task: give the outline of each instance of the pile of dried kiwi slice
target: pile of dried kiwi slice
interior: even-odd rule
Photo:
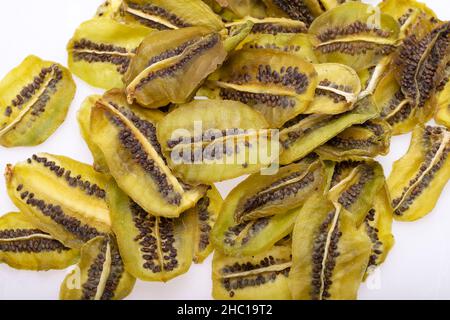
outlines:
[[[81,24],[67,46],[68,68],[30,55],[0,82],[0,144],[5,147],[36,146],[48,138],[64,120],[76,89],[71,73],[106,93],[87,97],[78,112],[79,129],[95,160],[91,166],[63,156],[39,153],[5,169],[8,194],[19,210],[0,217],[0,261],[16,269],[35,270],[63,269],[78,264],[61,284],[60,298],[95,300],[122,299],[130,294],[136,280],[165,282],[187,272],[193,263],[201,263],[214,252],[212,267],[213,297],[219,299],[356,299],[360,284],[385,260],[395,241],[391,231],[392,220],[413,221],[431,213],[450,175],[450,22],[440,21],[428,7],[414,0],[383,0],[377,8],[360,1],[330,0],[109,0],[102,4],[92,19]],[[388,154],[392,136],[413,132],[408,154],[396,162],[388,179],[375,158]],[[248,175],[224,200],[214,183]],[[433,117],[438,125],[426,125]]]

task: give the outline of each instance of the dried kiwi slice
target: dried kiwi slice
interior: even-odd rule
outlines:
[[[292,250],[292,265],[289,277],[289,285],[294,299],[307,300],[343,300],[356,299],[359,287],[367,268],[371,249],[371,243],[364,229],[357,229],[353,220],[341,206],[335,206],[319,196],[314,196],[305,205],[299,214],[294,228]]]
[[[233,191],[239,195],[239,200],[233,203],[233,208],[228,208],[231,204],[227,201],[224,205],[224,210],[234,210],[234,218],[237,223],[241,223],[262,218],[285,213],[289,210],[301,206],[311,194],[317,192],[324,181],[323,168],[319,159],[308,159],[297,164],[292,164],[282,168],[274,175],[265,176],[260,174],[255,174],[249,177]]]
[[[284,149],[280,156],[280,160],[281,164],[288,164],[303,158],[319,146],[325,143],[349,127],[356,124],[360,124],[377,117],[378,111],[371,97],[367,97],[357,102],[353,110],[337,115],[322,115],[318,114],[308,115],[300,115],[284,124],[280,132],[280,142]]]
[[[114,238],[108,236],[106,237],[97,237],[91,240],[82,247],[80,261],[76,268],[66,277],[60,288],[60,300],[121,300],[130,294],[135,284],[135,278],[125,271],[124,265],[119,252]]]
[[[100,172],[107,173],[109,169],[108,168],[106,161],[101,150],[92,140],[90,125],[91,119],[91,109],[102,96],[98,95],[92,95],[85,99],[77,114],[77,119],[81,134],[89,149],[94,159],[94,166],[95,170]]]
[[[356,226],[360,226],[373,204],[373,200],[380,191],[383,186],[385,181],[383,168],[378,162],[372,161],[359,162],[349,161],[336,163],[331,184],[331,188],[328,193],[327,198],[338,206],[342,206],[350,215],[348,216],[354,220]]]
[[[318,148],[314,151],[323,159],[338,161],[353,160],[355,161],[368,160],[380,155],[385,155],[389,152],[391,135],[391,129],[387,122],[379,119],[374,120],[370,120],[363,124],[353,126],[347,129]]]
[[[351,110],[358,99],[358,96],[361,90],[361,83],[358,74],[351,68],[341,64],[331,63],[315,64],[314,66],[318,76],[318,85],[315,92],[315,98],[303,113],[308,114],[339,114]]]
[[[393,170],[387,181],[392,199],[392,204],[394,208],[394,218],[401,221],[413,221],[421,218],[429,213],[434,207],[442,190],[450,178],[450,162],[449,158],[450,148],[450,132],[441,127],[425,126],[418,126],[414,129],[410,147],[406,155],[394,163]]]
[[[288,284],[288,277],[292,262],[290,246],[274,246],[274,247],[260,254],[249,257],[243,257],[239,258],[226,256],[216,250],[213,261],[213,296],[215,299],[240,300],[290,300],[291,296]]]
[[[414,105],[414,103],[404,95],[399,84],[397,82],[395,78],[395,71],[392,69],[387,71],[381,79],[373,95],[373,97],[378,107],[381,111],[381,118],[385,120],[391,127],[393,135],[400,135],[411,131],[417,124],[427,122],[433,116],[432,104],[426,104],[420,107]]]
[[[43,271],[53,269],[64,269],[71,265],[76,263],[79,256],[79,251],[68,248],[48,234],[34,227],[25,215],[19,212],[13,212],[0,217],[0,263],[5,263],[12,267],[17,269],[28,270]]]
[[[25,161],[14,165],[8,165],[5,172],[8,194],[14,203],[30,220],[37,228],[50,234],[65,245],[72,248],[79,248],[86,242],[93,238],[110,232],[110,223],[109,210],[105,200],[106,194],[105,190],[109,179],[102,174],[97,172],[90,166],[66,157],[42,153],[33,156]]]
[[[435,13],[423,3],[412,0],[385,0],[380,2],[378,6],[382,12],[390,15],[398,21],[401,27],[401,39],[413,33],[417,29],[415,28],[420,28],[419,22],[424,19],[438,19]]]
[[[402,45],[399,49],[395,59],[396,70],[395,75],[401,88],[402,92],[414,107],[423,108],[428,104],[434,104],[434,96],[437,88],[445,76],[445,69],[450,60],[450,22],[441,24],[428,33],[424,36],[415,33],[404,40]],[[424,32],[426,30],[424,25]]]
[[[215,88],[213,95],[217,98],[238,101],[249,105],[264,115],[269,124],[273,128],[278,128],[286,122],[304,111],[313,98],[317,83],[317,74],[312,64],[298,56],[277,50],[267,49],[261,50],[243,49],[232,54],[223,67],[209,78],[208,86]]]
[[[122,4],[122,0],[105,0],[97,9],[95,16],[95,18],[115,18],[117,13],[118,13]]]
[[[160,30],[171,30],[195,26],[203,26],[213,30],[219,31],[223,29],[224,25],[219,16],[214,13],[209,6],[200,0],[123,0],[122,5],[119,12],[121,21],[129,23],[137,23],[150,28]]]
[[[188,228],[192,228],[193,232],[194,253],[193,260],[196,263],[201,263],[213,252],[213,245],[211,241],[211,232],[217,220],[223,204],[223,200],[218,190],[212,185],[205,196],[197,203],[195,207],[190,209],[185,213],[186,217],[183,218],[188,226]]]
[[[122,78],[130,66],[131,61],[136,52],[138,46],[151,31],[147,28],[137,25],[126,25],[109,18],[97,18],[82,23],[75,32],[67,47],[68,55],[69,53],[68,63],[70,70],[76,75],[91,85],[105,89],[110,89],[123,86]]]
[[[26,58],[20,65],[8,73],[0,82],[0,145],[5,147],[28,146],[38,145],[45,141],[62,123],[65,119],[70,105],[75,95],[76,86],[69,71],[59,64],[41,59],[32,55]]]
[[[245,174],[253,173],[271,164],[278,155],[278,142],[271,139],[271,131],[265,130],[268,126],[264,118],[256,111],[240,102],[216,100],[199,100],[181,106],[167,115],[158,125],[158,139],[169,163],[176,173],[182,177],[184,181],[191,183],[203,183],[210,184],[214,182],[235,178]]]
[[[188,271],[192,263],[194,251],[193,230],[185,220],[185,217],[173,219],[154,216],[144,210],[119,189],[116,185],[111,184],[108,192],[109,196],[108,200],[111,210],[111,217],[113,225],[113,230],[116,235],[121,254],[127,271],[137,278],[147,281],[167,281]]]
[[[369,212],[365,219],[364,224],[360,227],[365,229],[371,241],[372,245],[371,255],[370,255],[367,273],[368,275],[375,268],[384,262],[395,241],[392,233],[393,211],[387,185],[385,185],[375,197],[374,200],[373,207]]]
[[[110,172],[122,189],[137,203],[147,211],[157,216],[164,216],[169,218],[178,217],[181,213],[190,208],[201,198],[206,190],[206,187],[191,187],[178,180],[171,172],[161,151],[161,147],[156,137],[156,123],[163,117],[159,111],[142,109],[135,105],[128,105],[122,90],[113,90],[105,94],[101,100],[97,102],[91,113],[91,130],[93,141],[102,152],[105,158]]]
[[[183,103],[188,101],[202,81],[220,65],[225,60],[227,53],[219,33],[211,33],[209,29],[201,27],[192,27],[174,30],[154,32],[144,39],[131,63],[129,70],[124,76],[127,98],[130,103],[136,101],[143,106],[150,108],[156,108],[164,106],[170,103]]]
[[[349,2],[328,11],[316,19],[311,26],[309,30],[310,34],[315,35],[316,44],[315,42],[317,56],[321,62],[330,62],[341,63],[349,66],[358,71],[362,70],[375,65],[379,62],[381,58],[390,54],[395,50],[400,31],[400,27],[397,21],[387,14],[381,13],[374,8],[367,4],[356,2]]]
[[[232,33],[242,25],[247,23],[249,21],[253,23],[251,34],[269,34],[273,35],[306,33],[309,31],[305,23],[301,21],[284,18],[276,18],[268,17],[263,19],[259,19],[252,17],[246,17],[243,19],[226,24],[226,26],[229,30],[230,33]]]
[[[225,200],[218,220],[213,229],[212,236],[212,240],[216,249],[227,255],[236,256],[247,256],[259,254],[269,249],[276,243],[291,234],[295,220],[301,208],[302,202],[299,207],[286,211],[282,214],[278,214],[271,216],[267,216],[254,220],[237,223],[235,218],[236,214],[236,209],[242,199],[241,192],[245,189],[254,187],[253,180],[259,180],[251,176],[248,180],[243,182],[232,191]],[[320,178],[322,183],[314,193],[323,194],[328,187],[328,179],[332,168],[325,164]],[[314,163],[317,157],[309,157],[301,161],[306,165]],[[259,178],[263,181],[263,176]],[[282,210],[277,209],[279,213]],[[287,169],[283,169],[282,173]]]

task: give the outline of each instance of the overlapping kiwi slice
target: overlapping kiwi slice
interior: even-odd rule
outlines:
[[[135,105],[129,105],[123,93],[119,90],[114,90],[105,94],[96,104],[91,112],[91,132],[94,143],[98,146],[105,158],[110,173],[115,179],[120,187],[137,203],[147,211],[157,216],[178,217],[181,213],[190,208],[201,198],[206,190],[204,186],[192,187],[185,184],[174,176],[162,154],[161,147],[156,137],[156,124],[163,115],[158,111],[142,109]]]
[[[0,145],[5,147],[34,146],[43,143],[62,123],[65,119],[70,105],[75,95],[76,86],[69,71],[57,63],[43,60],[38,57],[30,55],[21,64],[7,74],[0,82]]]
[[[90,166],[66,157],[41,153],[15,165],[8,165],[5,174],[8,193],[12,201],[29,219],[31,223],[41,230],[48,233],[66,246],[79,249],[84,243],[100,235],[109,234],[111,225],[108,208],[105,200],[108,178],[102,174],[97,172]]]
[[[232,21],[238,19],[244,18],[249,16],[257,18],[264,18],[266,15],[266,8],[261,0],[204,0],[213,10],[221,16],[223,20],[228,21]]]
[[[235,188],[226,198],[217,222],[212,233],[212,239],[216,249],[227,255],[236,256],[248,256],[261,253],[269,249],[276,243],[292,232],[294,222],[309,192],[309,196],[316,193],[323,194],[327,188],[331,168],[323,164],[318,167],[317,157],[309,157],[301,161],[301,165],[294,165],[280,169],[279,175],[267,177],[255,175],[250,177]],[[252,215],[247,215],[247,219],[251,216],[254,220],[242,219],[241,208],[248,200],[252,205],[256,203],[259,207],[253,209]],[[262,184],[255,194],[255,182]],[[258,198],[265,201],[258,202]],[[286,200],[286,202],[280,201],[280,199]]]
[[[116,243],[113,237],[107,236],[103,237],[96,237],[91,240],[82,247],[80,260],[76,267],[66,277],[60,288],[60,300],[121,300],[130,294],[135,284],[135,278],[130,275],[125,269]]]
[[[126,25],[109,18],[95,18],[81,24],[78,28],[67,46],[68,56],[68,64],[71,71],[76,75],[88,83],[93,86],[102,88],[107,90],[123,86],[122,78],[127,71],[139,45],[143,40],[152,31],[147,28],[137,25]]]
[[[115,185],[111,183],[108,200],[111,210],[112,228],[117,237],[118,244],[122,255],[126,270],[137,278],[147,281],[167,281],[188,271],[193,261],[195,247],[194,236],[194,225],[189,224],[184,216],[175,219],[154,216],[142,208]]]
[[[303,114],[339,114],[351,110],[355,105],[358,99],[359,94],[361,90],[361,83],[358,74],[351,68],[341,64],[330,63],[314,64],[314,66],[318,76],[318,85],[315,92],[315,97]]]
[[[337,163],[334,168],[334,172],[331,182],[331,187],[326,197],[338,206],[342,206],[349,214],[349,218],[353,219],[357,227],[361,225],[372,206],[373,200],[380,191],[384,184],[385,179],[382,166],[377,161],[368,161],[361,162],[349,161]]]
[[[219,192],[214,185],[210,187],[210,188],[203,198],[199,200],[195,207],[188,210],[185,214],[186,215],[185,219],[188,226],[193,229],[193,238],[194,248],[193,261],[196,263],[201,263],[213,252],[214,248],[211,239],[211,233],[220,213],[223,204],[223,200]]]
[[[209,96],[226,100],[240,101],[251,106],[256,110],[263,114],[271,127],[278,128],[284,123],[306,110],[313,98],[317,83],[317,74],[312,64],[298,56],[272,49],[257,50],[243,49],[232,54],[223,67],[210,77],[207,85],[213,89]]]
[[[321,62],[332,62],[345,64],[358,71],[362,70],[375,65],[385,56],[389,55],[395,50],[400,31],[400,27],[397,21],[389,15],[380,12],[373,7],[367,4],[352,1],[336,7],[326,12],[313,21],[309,31],[315,38],[315,46],[318,57]]]
[[[343,131],[353,125],[363,123],[378,116],[378,110],[371,97],[369,96],[358,101],[353,110],[335,115],[323,115],[319,114],[305,115],[300,115],[284,124],[280,132],[280,142],[283,148],[280,158],[280,164],[288,164],[303,158],[315,149],[330,140]]]
[[[289,277],[289,285],[294,299],[309,300],[341,300],[356,299],[358,290],[367,268],[371,249],[371,242],[365,231],[355,226],[353,219],[343,207],[326,200],[315,194],[304,206],[298,216],[293,233],[292,254],[292,265]]]
[[[245,174],[253,173],[272,164],[278,156],[278,141],[273,140],[271,130],[266,130],[269,126],[262,115],[245,104],[234,101],[210,100],[197,100],[179,107],[167,115],[158,125],[158,137],[167,160],[176,173],[182,177],[184,181],[195,184],[202,183],[211,184],[215,182],[235,178]]]
[[[287,245],[285,246],[275,246],[263,253],[247,257],[230,257],[216,251],[214,255],[213,266],[213,296],[215,299],[236,300],[291,300],[291,295],[288,284],[288,278],[292,263],[291,247]]]
[[[200,0],[122,0],[122,4],[116,14],[116,18],[123,22],[136,24],[137,23],[150,28],[158,30],[173,30],[195,26],[203,26],[213,30],[219,31],[223,29],[224,25],[219,16],[215,14],[207,4]]]
[[[191,27],[182,29],[153,32],[143,40],[131,62],[130,68],[124,77],[126,88],[127,99],[131,103],[135,101],[141,105],[150,108],[156,108],[164,106],[170,103],[184,103],[188,101],[205,78],[216,69],[226,58],[227,54],[220,34],[203,27]]]
[[[47,233],[36,228],[25,215],[19,212],[14,212],[3,215],[0,219],[0,262],[5,263],[16,269],[40,271],[54,269],[64,269],[77,262],[79,255],[79,251],[74,249],[67,248],[60,242]]]
[[[369,211],[361,228],[364,228],[371,241],[372,245],[371,254],[369,260],[368,269],[366,274],[370,274],[373,270],[375,268],[384,262],[395,241],[392,232],[393,210],[387,185],[385,185],[375,197],[373,203],[373,208]]]
[[[379,155],[385,155],[389,152],[391,135],[391,129],[388,123],[379,119],[369,120],[363,124],[355,125],[345,130],[315,150],[316,153],[323,159],[338,161],[354,160],[355,161],[368,160],[374,158]]]
[[[400,159],[394,163],[393,170],[387,181],[392,199],[392,205],[394,209],[394,218],[403,221],[413,221],[421,218],[429,213],[434,207],[443,189],[450,177],[449,153],[450,151],[450,132],[443,127],[423,126],[417,126],[414,130],[410,146],[408,152]]]

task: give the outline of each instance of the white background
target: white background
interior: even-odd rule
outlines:
[[[384,264],[369,283],[363,284],[359,295],[360,299],[450,299],[450,184],[444,191],[435,209],[430,215],[415,223],[394,223],[393,230],[396,240],[396,244]],[[2,1],[0,13],[0,78],[17,65],[29,54],[35,54],[47,60],[52,60],[65,65],[67,57],[65,46],[79,24],[93,16],[101,0],[23,0],[21,1]],[[80,136],[76,121],[76,112],[84,98],[91,94],[102,92],[76,79],[78,87],[77,93],[66,121],[46,143],[34,148],[21,148],[7,149],[0,147],[0,171],[9,163],[21,161],[33,154],[41,151],[69,156],[81,161],[92,162],[91,156]],[[146,283],[138,281],[130,299],[211,299],[211,257],[202,265],[192,267],[188,273],[165,284],[159,283]],[[5,265],[0,265],[0,299],[57,299],[60,285],[68,271],[32,272],[14,270]],[[390,155],[380,159],[385,169],[385,174],[389,174],[393,162],[405,153],[409,144],[409,135],[393,138]],[[0,215],[16,210],[6,194],[4,178],[0,175]],[[450,19],[450,9],[447,1],[437,0],[427,0],[427,4],[436,11],[441,19]],[[225,197],[235,182],[220,183],[220,190]],[[374,4],[379,1],[365,1]]]

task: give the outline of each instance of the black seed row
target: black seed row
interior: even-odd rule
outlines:
[[[173,148],[180,144],[191,144],[199,142],[212,142],[220,138],[225,138],[233,136],[244,135],[248,134],[248,130],[241,129],[235,128],[220,130],[216,129],[206,129],[201,135],[192,137],[186,137],[180,136],[179,138],[166,141],[169,148]]]
[[[146,4],[137,3],[130,1],[126,1],[129,8],[143,12],[143,13],[156,16],[166,20],[175,26],[179,28],[190,27],[190,24],[182,20],[182,18],[164,8],[148,3]],[[167,29],[168,27],[155,21],[150,21],[141,17],[140,17],[139,21],[146,20],[150,23],[151,27],[161,30]]]
[[[139,232],[139,233],[134,240],[140,242],[142,257],[144,260],[143,268],[151,270],[154,273],[158,273],[166,271],[173,271],[179,266],[178,258],[178,251],[175,245],[174,230],[174,221],[170,219],[158,218],[150,215],[138,205],[132,201],[130,201],[130,209],[132,213],[134,223]],[[161,262],[158,252],[159,246],[160,246],[163,253],[163,262]],[[154,233],[157,222],[159,226],[159,234]]]
[[[185,51],[185,49],[194,44],[199,39],[193,39],[195,40],[190,40],[183,43],[178,46],[178,47],[165,51],[158,55],[151,58],[147,64],[147,67],[149,67],[156,63],[170,58],[181,54]]]
[[[375,266],[378,264],[378,258],[383,252],[383,244],[380,240],[378,235],[379,231],[378,228],[375,227],[370,224],[375,221],[376,211],[373,209],[371,209],[366,217],[365,221],[366,231],[372,243],[372,250],[369,259],[368,267]]]
[[[359,169],[360,175],[358,181],[354,184],[349,187],[344,191],[343,191],[338,200],[339,203],[345,208],[349,210],[353,204],[357,201],[365,186],[374,176],[374,172],[373,168],[366,164],[361,164]]]
[[[391,31],[381,29],[375,26],[369,25],[366,23],[360,21],[356,21],[348,25],[341,27],[335,27],[328,29],[317,35],[318,39],[322,42],[325,42],[337,39],[339,37],[343,37],[351,35],[360,34],[374,34],[379,37],[383,38],[387,38],[391,35]]]
[[[15,238],[26,237],[34,235],[47,235],[47,234],[37,229],[9,229],[5,230],[0,230],[0,240],[12,239]]]
[[[242,245],[246,245],[250,240],[263,230],[269,225],[270,219],[269,217],[265,217],[257,220],[255,220],[251,222],[251,226],[246,235],[242,239]]]
[[[318,96],[325,96],[330,97],[333,101],[335,103],[345,102],[346,101],[346,97],[335,92],[323,89],[316,89],[315,94]],[[348,93],[352,93],[352,88],[348,86],[332,82],[327,79],[323,80],[318,84],[321,86],[327,87],[338,90]]]
[[[268,43],[263,45],[255,43],[251,43],[245,46],[249,48],[250,49],[268,49],[275,50],[292,53],[300,51],[301,47],[297,45],[287,45],[282,47],[278,45],[275,43]]]
[[[312,23],[315,17],[313,15],[311,11],[308,7],[303,0],[272,0],[273,4],[275,5],[292,19],[302,21],[308,26]]]
[[[393,45],[381,45],[376,43],[372,43],[360,41],[353,41],[351,42],[339,42],[323,45],[318,48],[323,54],[338,52],[354,56],[363,54],[367,54],[368,52],[373,51],[377,55],[384,56],[390,54],[397,48]]]
[[[199,251],[203,251],[209,246],[210,242],[210,235],[212,228],[210,224],[210,214],[209,210],[210,201],[209,197],[206,196],[199,200],[196,206],[198,211],[198,216],[200,235],[198,246]]]
[[[315,180],[314,173],[309,171],[302,179],[293,183],[288,184],[277,189],[271,192],[266,192],[267,189],[272,188],[270,187],[262,190],[255,195],[247,199],[243,206],[242,216],[245,216],[253,211],[263,207],[269,205],[274,202],[282,201],[287,198],[295,197],[301,190],[312,184]],[[304,173],[300,172],[301,173],[295,173],[289,177],[286,178],[286,181],[298,177]]]
[[[100,251],[93,262],[89,268],[88,273],[88,279],[82,286],[82,300],[92,300],[95,298],[104,268],[104,264],[106,260],[106,254],[108,241],[105,239],[101,246]]]
[[[220,41],[220,36],[217,34],[213,34],[200,40],[195,44],[191,46],[192,48],[189,54],[188,54],[176,63],[166,68],[149,73],[146,77],[140,80],[136,87],[137,90],[141,89],[148,83],[155,79],[160,78],[169,77],[171,76],[184,67],[191,61],[205,52],[215,47]]]
[[[64,179],[69,186],[78,188],[84,191],[87,195],[96,197],[102,199],[106,199],[106,191],[101,188],[96,184],[93,184],[87,180],[83,180],[82,175],[72,176],[72,172],[56,164],[56,162],[48,160],[46,157],[38,157],[37,155],[33,155],[32,158],[28,159],[28,163],[31,163],[31,161],[41,164],[46,168],[53,172],[57,177]]]
[[[110,44],[96,43],[86,39],[82,39],[74,43],[74,48],[73,57],[75,61],[85,61],[89,63],[94,63],[98,62],[105,63],[110,63],[116,66],[119,73],[124,74],[128,70],[131,60],[131,59],[127,54],[129,53],[126,48],[117,46]],[[84,52],[79,50],[93,50],[90,52]]]
[[[110,273],[107,279],[104,290],[101,300],[110,300],[114,299],[115,293],[118,286],[122,278],[125,271],[125,268],[121,257],[119,251],[115,245],[111,242],[111,266]]]
[[[57,205],[48,204],[43,200],[37,198],[34,194],[27,191],[23,191],[25,192],[20,193],[20,198],[28,205],[40,211],[44,216],[48,217],[62,227],[68,232],[72,234],[82,241],[86,242],[98,236],[102,235],[99,231],[92,227],[86,224],[84,224],[75,218],[65,214],[61,206]]]
[[[387,118],[387,121],[391,126],[404,121],[411,115],[413,111],[413,107],[412,103],[408,102],[403,104],[403,105],[399,110],[395,111],[397,107],[405,100],[405,97],[401,90],[398,90],[389,102],[386,108],[383,109],[381,115],[383,118]],[[396,114],[391,114],[394,110]]]
[[[303,94],[307,89],[309,85],[309,80],[307,75],[300,72],[299,68],[290,66],[286,67],[282,67],[279,71],[275,70],[274,71],[270,65],[259,65],[257,74],[256,79],[260,82],[264,84],[270,84],[281,85],[290,88],[294,89],[297,94]]]
[[[290,99],[289,97],[278,95],[262,93],[255,93],[239,91],[231,89],[221,89],[220,94],[221,98],[225,100],[229,100],[238,101],[243,103],[252,105],[263,104],[273,108],[279,107],[286,108],[294,108],[296,104],[295,100]]]
[[[284,25],[280,23],[271,23],[265,22],[267,23],[257,23],[253,26],[252,33],[263,34],[269,34],[276,35],[280,33],[292,34],[305,33],[308,31],[305,25]]]
[[[157,185],[158,191],[168,203],[178,206],[181,202],[181,195],[177,192],[175,192],[173,186],[169,184],[168,176],[162,172],[153,159],[151,159],[137,138],[133,134],[129,128],[127,128],[121,119],[114,116],[110,116],[110,121],[115,125],[120,128],[120,131],[118,137],[123,147],[130,153],[133,160],[145,171],[151,176],[153,181]]]

